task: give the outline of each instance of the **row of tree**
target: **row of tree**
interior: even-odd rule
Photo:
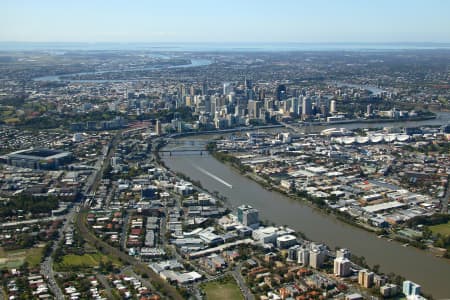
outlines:
[[[14,197],[8,201],[0,203],[0,217],[4,218],[16,216],[20,214],[26,214],[31,213],[32,215],[50,213],[54,209],[58,208],[58,199],[52,196],[38,197],[26,194],[21,194]]]

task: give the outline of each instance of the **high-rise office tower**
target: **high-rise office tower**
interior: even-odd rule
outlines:
[[[223,84],[223,94],[226,95],[227,95],[233,91],[231,84],[228,82],[227,82]]]
[[[260,116],[260,109],[262,106],[262,102],[253,100],[249,100],[248,103],[248,113],[249,117],[254,118],[259,118]]]
[[[157,120],[156,123],[155,128],[155,132],[157,136],[158,134],[158,136],[162,134],[162,131],[161,124],[160,120]]]
[[[302,117],[305,118],[306,118],[312,115],[312,103],[311,98],[307,97],[303,97],[302,102]]]
[[[178,90],[178,99],[182,101],[186,95],[186,89],[185,85],[181,83],[180,85],[179,83]]]
[[[336,113],[336,100],[331,100],[330,107],[330,113]]]
[[[245,78],[244,83],[245,90],[246,89],[252,89],[253,87],[253,85],[251,80],[247,78]]]
[[[278,85],[278,87],[276,89],[276,97],[278,101],[282,101],[282,100],[286,99],[287,94],[287,90],[285,85],[281,84],[283,85]]]
[[[202,95],[205,96],[208,94],[208,84],[206,80],[205,80],[202,85]]]
[[[367,110],[366,114],[367,116],[371,116],[372,114],[372,105],[370,104],[367,105]]]

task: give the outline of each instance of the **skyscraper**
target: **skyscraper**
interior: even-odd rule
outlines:
[[[205,80],[202,85],[202,95],[205,96],[208,94],[208,84],[206,80]]]
[[[226,95],[227,95],[233,91],[231,84],[228,82],[227,82],[223,84],[223,94]]]
[[[297,257],[297,262],[305,266],[309,265],[310,252],[309,249],[303,248],[302,248],[298,250]]]
[[[307,97],[303,97],[302,104],[302,116],[303,118],[307,118],[312,115],[312,103],[311,98]]]
[[[180,85],[179,83],[178,90],[178,98],[180,101],[184,100],[184,98],[186,95],[186,89],[185,85],[181,83]]]
[[[372,105],[370,104],[367,105],[367,110],[366,114],[367,116],[371,116],[372,114]]]
[[[158,136],[162,134],[162,132],[161,123],[159,119],[156,121],[155,130],[156,135],[158,135]]]
[[[248,114],[250,118],[259,118],[260,116],[260,110],[262,106],[262,102],[253,100],[249,100],[248,103]]]
[[[247,78],[245,78],[244,83],[245,90],[246,89],[252,89],[253,87],[253,85],[251,80]]]
[[[326,253],[320,249],[315,248],[317,249],[313,249],[310,251],[309,260],[309,266],[313,268],[318,269],[322,266],[324,262],[326,257]]]
[[[281,101],[285,99],[286,98],[286,94],[287,90],[285,85],[278,85],[277,89],[276,90],[276,97],[278,101]]]
[[[335,113],[336,111],[336,102],[335,100],[331,100],[330,107],[330,113]]]
[[[334,273],[336,276],[343,277],[349,276],[351,274],[351,270],[350,269],[351,263],[349,259],[342,257],[337,257],[334,261]]]

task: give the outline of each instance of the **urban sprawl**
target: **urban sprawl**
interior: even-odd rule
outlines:
[[[232,167],[238,176],[246,176],[268,190],[319,209],[334,219],[365,229],[369,235],[437,256],[447,265],[450,254],[450,221],[448,210],[450,162],[449,81],[450,52],[443,50],[410,50],[386,52],[232,52],[202,53],[130,51],[68,51],[0,51],[0,253],[1,299],[383,299],[387,298],[428,299],[448,296],[408,279],[408,274],[383,273],[383,266],[366,264],[363,253],[352,253],[352,249],[331,247],[283,224],[275,224],[260,217],[260,209],[245,202],[233,207],[225,196],[185,174],[169,169],[165,160],[186,156],[211,157]],[[209,170],[203,172],[231,189],[235,188]],[[200,136],[205,141],[199,145],[193,141]]]

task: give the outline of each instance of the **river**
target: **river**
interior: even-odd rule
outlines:
[[[372,94],[377,95],[378,95],[385,91],[385,90],[382,89],[378,87],[370,85],[363,85],[347,83],[339,81],[330,81],[329,83],[337,86],[338,87],[347,87],[363,89],[370,91]]]
[[[114,82],[135,81],[141,79],[134,79],[130,80],[124,79],[113,80],[105,79],[92,79],[86,80],[66,79],[61,77],[69,76],[102,74],[119,72],[142,71],[164,69],[185,68],[192,67],[196,67],[210,65],[213,61],[206,59],[191,59],[191,62],[189,64],[169,66],[160,66],[150,67],[134,68],[115,70],[109,70],[90,72],[69,73],[65,74],[55,75],[50,75],[37,77],[32,80],[39,81],[56,81],[79,82],[95,82],[99,83],[106,82]]]
[[[260,211],[261,219],[272,221],[280,225],[286,225],[305,234],[309,239],[327,244],[332,250],[336,246],[348,248],[357,255],[365,257],[369,265],[381,264],[381,272],[387,273],[393,272],[421,284],[425,292],[430,293],[436,298],[450,298],[450,262],[436,257],[430,253],[411,247],[404,247],[399,243],[380,238],[374,234],[342,222],[331,215],[327,215],[316,209],[304,203],[298,202],[276,192],[266,190],[253,181],[243,176],[232,168],[215,160],[212,156],[187,155],[189,154],[175,154],[171,156],[163,156],[163,160],[169,168],[187,175],[194,180],[199,180],[204,187],[211,191],[217,191],[228,198],[228,204],[234,207],[244,204],[252,205]],[[446,124],[450,119],[450,113],[438,113],[438,119],[417,122],[369,124],[358,123],[338,125],[335,127],[359,128],[363,127],[402,126],[414,126]],[[205,143],[201,139],[209,140],[212,136],[192,136],[178,140],[191,149],[195,147],[202,148]],[[321,126],[317,130],[327,127]]]

